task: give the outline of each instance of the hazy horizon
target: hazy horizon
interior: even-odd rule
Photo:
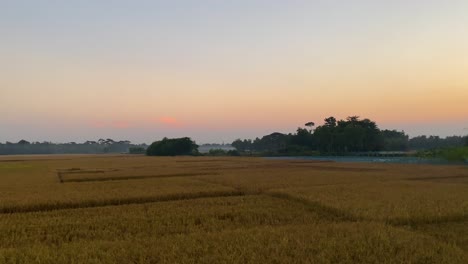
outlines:
[[[313,121],[319,126],[325,117],[345,118],[352,114],[376,121],[380,128],[403,130],[411,136],[426,135],[468,135],[468,2],[460,0],[449,1],[374,1],[368,0],[346,1],[169,1],[0,1],[0,142],[21,140],[63,142],[93,140],[101,138],[128,139],[135,143],[149,143],[163,137],[190,136],[199,143],[229,143],[238,138],[255,138],[274,132],[291,133],[308,121]]]
[[[276,132],[285,133],[294,133],[298,127],[304,127],[299,125],[295,127],[275,129],[273,128],[244,130],[217,130],[215,129],[207,131],[203,130],[193,130],[189,133],[182,130],[176,130],[172,131],[162,130],[157,133],[151,127],[147,130],[138,129],[132,133],[131,128],[123,130],[115,130],[107,128],[103,129],[98,136],[84,128],[72,128],[66,130],[68,135],[65,135],[64,131],[53,131],[45,136],[39,136],[35,135],[36,131],[41,131],[41,127],[37,126],[35,131],[21,130],[9,139],[0,139],[0,143],[9,142],[17,142],[22,139],[34,142],[42,142],[44,141],[56,143],[83,142],[90,140],[96,141],[101,138],[104,139],[110,138],[116,140],[129,140],[133,143],[138,144],[146,143],[148,144],[164,137],[190,137],[195,140],[198,144],[205,144],[214,143],[221,144],[223,143],[228,144],[237,139],[253,139]],[[378,126],[382,129],[394,129],[400,131],[404,131],[411,137],[421,136],[420,135],[445,137],[450,136],[461,136],[468,135],[468,129],[462,128],[456,124],[446,124],[446,126],[438,128],[431,127],[431,124],[423,125],[411,129],[410,125],[405,126],[410,129],[402,129],[397,127],[387,126]],[[455,127],[460,127],[461,134],[451,133]],[[48,131],[49,127],[43,126],[44,132],[39,134],[41,135]],[[425,131],[428,133],[417,133],[421,131]],[[133,138],[128,136],[133,134]]]

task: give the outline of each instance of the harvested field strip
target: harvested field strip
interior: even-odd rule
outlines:
[[[206,169],[213,170],[241,170],[264,169],[276,169],[274,168],[283,169],[297,169],[325,171],[351,172],[377,172],[388,171],[385,169],[378,168],[348,167],[328,166],[324,166],[312,163],[308,164],[302,163],[293,164],[295,163],[289,163],[287,164],[275,164],[253,165],[244,165],[230,166],[232,167],[226,166],[222,167],[216,166],[208,167],[207,165]],[[183,167],[186,168],[205,168],[202,166],[194,166],[192,167]]]
[[[2,159],[2,155],[0,155],[0,162],[35,162],[54,161],[64,161],[73,160],[69,158],[63,158],[57,157],[56,159],[44,158],[30,156],[32,157],[28,159],[11,159],[5,158],[7,159]]]
[[[234,197],[232,196],[244,196],[245,193],[235,190],[230,191],[221,191],[201,192],[178,194],[173,194],[158,196],[131,197],[127,198],[119,198],[99,200],[94,200],[71,202],[66,202],[48,203],[12,206],[0,208],[0,214],[26,213],[33,212],[44,212],[60,210],[75,209],[91,208],[95,207],[116,206],[134,204],[141,204],[157,202],[175,201],[196,199],[205,198]]]
[[[213,159],[203,159],[201,160],[178,160],[175,162],[180,163],[195,163],[216,162],[234,162],[231,160]]]
[[[315,164],[320,163],[318,164],[323,163],[336,163],[335,161],[329,160],[314,160],[306,161],[308,160],[304,161],[299,160],[297,161],[291,161],[287,163],[292,164]]]
[[[68,169],[60,169],[56,171],[63,173],[64,174],[88,174],[101,173],[112,172],[121,171],[118,169],[113,168],[111,169],[85,169],[75,168],[72,168]]]
[[[231,167],[226,166],[222,168],[220,168],[216,166],[186,166],[188,167],[183,167],[180,169],[192,169],[210,171],[229,171],[246,169],[249,167],[233,166],[229,166]]]
[[[266,195],[277,198],[290,201],[294,203],[298,203],[304,205],[308,208],[313,212],[317,214],[322,218],[327,220],[338,221],[342,221],[355,222],[359,220],[356,217],[344,211],[331,207],[327,206],[323,204],[298,197],[286,193],[280,192],[265,192]]]
[[[57,171],[57,176],[59,180],[60,184],[64,182],[64,178],[63,176],[70,174],[92,174],[103,173],[106,171],[102,170],[82,170],[78,168],[70,168],[72,169],[58,170]]]
[[[72,170],[70,171],[66,170],[61,172],[64,174],[91,174],[100,173],[104,173],[107,171],[101,170]]]
[[[220,175],[217,173],[179,173],[175,174],[171,174],[149,175],[126,176],[117,176],[99,177],[95,177],[91,178],[87,177],[79,178],[73,178],[69,179],[63,178],[63,175],[58,177],[61,179],[61,183],[80,182],[92,182],[105,181],[128,180],[136,180],[154,178],[160,178],[183,177],[205,176],[214,175]]]
[[[358,167],[360,168],[354,167],[348,167],[328,166],[323,166],[319,165],[311,164],[311,166],[307,166],[307,164],[301,164],[303,165],[298,165],[302,168],[312,169],[317,170],[336,171],[355,172],[367,172],[382,171],[386,171],[385,169],[375,168],[370,168]]]
[[[468,178],[468,175],[457,175],[455,176],[450,176],[432,177],[427,177],[409,178],[405,179],[408,180],[417,181],[432,180],[441,180],[448,179],[446,180],[453,179]]]

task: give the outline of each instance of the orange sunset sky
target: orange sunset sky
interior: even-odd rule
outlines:
[[[412,136],[430,134],[445,136],[468,134],[468,1],[401,1],[360,0],[356,1],[213,1],[0,1],[0,142],[22,139],[59,142],[93,140],[101,138],[128,139],[136,143],[153,141],[164,136],[192,136],[198,143],[229,142],[237,138],[252,138],[274,132],[292,132],[309,120],[320,125],[325,117],[332,116],[339,118],[355,115],[372,119],[382,128],[404,130]]]

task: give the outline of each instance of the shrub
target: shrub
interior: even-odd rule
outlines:
[[[209,156],[227,156],[227,152],[225,150],[219,149],[210,149],[208,153]]]
[[[446,149],[442,151],[441,152],[441,156],[445,159],[451,161],[467,161],[468,159],[468,147],[461,147],[457,148]]]
[[[147,148],[146,153],[149,156],[165,156],[188,155],[194,155],[198,154],[198,145],[188,137],[182,138],[176,138],[172,139],[164,138],[163,140],[154,142]]]
[[[235,150],[229,150],[228,152],[227,150],[227,155],[232,156],[240,156],[240,155],[239,151]]]

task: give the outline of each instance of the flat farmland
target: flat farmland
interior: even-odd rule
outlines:
[[[261,158],[229,157],[150,157],[134,155],[52,155],[48,156],[0,156],[0,263],[468,263],[468,166],[453,166],[318,162],[303,160],[270,160]]]

